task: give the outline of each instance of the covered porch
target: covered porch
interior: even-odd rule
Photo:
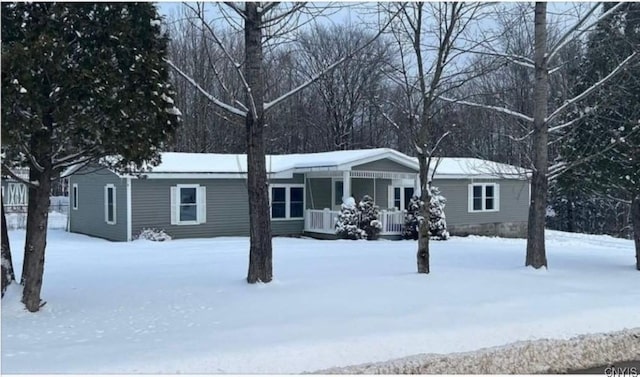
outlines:
[[[357,204],[364,195],[370,195],[380,210],[380,220],[382,224],[381,237],[398,238],[402,233],[404,219],[403,210],[407,208],[410,197],[419,194],[419,178],[417,173],[411,172],[378,171],[364,170],[353,170],[335,171],[328,170],[309,172],[305,174],[305,185],[307,189],[307,202],[304,219],[304,232],[311,235],[323,235],[330,236],[335,235],[335,226],[343,201],[352,196]]]

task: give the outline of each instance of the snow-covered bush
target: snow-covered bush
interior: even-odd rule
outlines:
[[[364,195],[358,206],[360,214],[359,227],[365,233],[364,236],[367,240],[377,240],[382,228],[382,224],[380,220],[380,216],[379,207],[374,202],[373,198],[368,195]]]
[[[160,242],[165,241],[169,241],[173,238],[163,230],[159,230],[154,228],[145,228],[139,234],[136,239],[141,240],[158,241]]]
[[[363,230],[359,228],[359,220],[360,216],[358,208],[355,204],[355,201],[351,196],[342,204],[340,213],[336,222],[336,233],[339,238],[356,240],[365,238],[366,234]]]
[[[437,187],[431,186],[430,190],[431,192],[430,210],[429,221],[429,233],[432,239],[447,240],[450,236],[448,230],[447,232],[446,218],[444,210],[446,199],[440,192]]]
[[[446,199],[440,192],[438,188],[431,186],[431,197],[429,209],[429,234],[432,239],[443,240],[447,240],[450,236],[446,228],[446,218],[444,210]],[[408,208],[404,212],[403,238],[417,240],[419,237],[419,228],[420,222],[423,218],[420,215],[420,209],[423,202],[416,195],[410,199]]]
[[[410,199],[408,208],[404,210],[404,215],[403,238],[408,239],[417,240],[419,237],[419,226],[420,222],[423,218],[419,213],[422,202],[419,197],[413,195]]]

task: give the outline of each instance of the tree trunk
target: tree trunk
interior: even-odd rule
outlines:
[[[425,204],[420,207],[420,213],[423,219],[419,224],[419,232],[417,258],[417,263],[418,273],[428,274],[430,271],[430,266],[429,261],[430,257],[429,242],[429,214],[430,192],[428,180],[429,171],[429,167],[427,163],[427,157],[423,154],[419,154],[419,162],[420,172],[419,172],[421,192],[421,201]],[[426,142],[423,146],[426,147]]]
[[[246,103],[249,109],[246,119],[248,192],[250,223],[250,254],[249,267],[247,279],[248,283],[262,282],[266,283],[272,281],[272,238],[268,186],[266,167],[263,131],[264,125],[264,113],[263,109],[264,95],[264,86],[262,64],[263,54],[262,50],[261,15],[258,11],[259,3],[246,2],[245,16],[245,65],[244,72],[247,83],[250,89],[247,93]]]
[[[3,297],[7,288],[15,279],[15,274],[13,269],[12,258],[10,248],[10,243],[8,237],[7,225],[3,202],[3,198],[0,198],[0,202],[2,221],[1,228],[1,275],[2,273],[1,282],[1,296]]]
[[[636,267],[640,272],[640,194],[635,194],[635,195],[632,201],[631,218],[633,229],[635,247],[636,255]]]
[[[43,173],[36,173],[39,177],[38,181],[38,188],[29,189],[27,225],[25,247],[25,263],[23,269],[22,283],[24,284],[23,297],[22,301],[30,312],[37,312],[41,306],[41,301],[40,296],[43,279],[47,231],[48,215],[50,201],[51,181],[50,172],[46,171]]]
[[[537,269],[547,265],[544,234],[547,199],[548,144],[548,131],[545,119],[547,115],[547,103],[549,87],[546,54],[546,40],[547,36],[546,25],[546,2],[536,2],[535,7],[535,80],[534,101],[533,160],[534,166],[531,184],[531,199],[529,209],[526,266],[531,266]]]

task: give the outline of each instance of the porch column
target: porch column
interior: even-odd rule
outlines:
[[[351,196],[351,182],[350,171],[344,171],[343,174],[343,193],[342,198],[344,203],[347,198]]]

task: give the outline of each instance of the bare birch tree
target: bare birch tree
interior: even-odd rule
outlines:
[[[266,114],[349,59],[357,52],[371,44],[381,34],[381,30],[369,40],[325,67],[322,71],[304,83],[272,100],[266,102],[264,68],[264,49],[270,42],[277,43],[287,34],[305,24],[305,17],[312,19],[316,14],[304,3],[253,2],[239,3],[228,2],[224,4],[216,4],[225,21],[241,30],[244,36],[244,51],[243,62],[236,59],[228,50],[208,20],[202,3],[195,6],[187,5],[193,11],[193,15],[209,32],[209,37],[222,51],[235,68],[235,73],[241,83],[244,98],[238,98],[232,103],[226,103],[207,91],[191,77],[173,63],[169,62],[175,71],[206,97],[215,106],[233,116],[244,121],[246,131],[247,165],[247,181],[249,204],[250,228],[250,247],[247,283],[266,282],[272,281],[272,238],[268,184],[266,168],[264,132],[266,124]]]

